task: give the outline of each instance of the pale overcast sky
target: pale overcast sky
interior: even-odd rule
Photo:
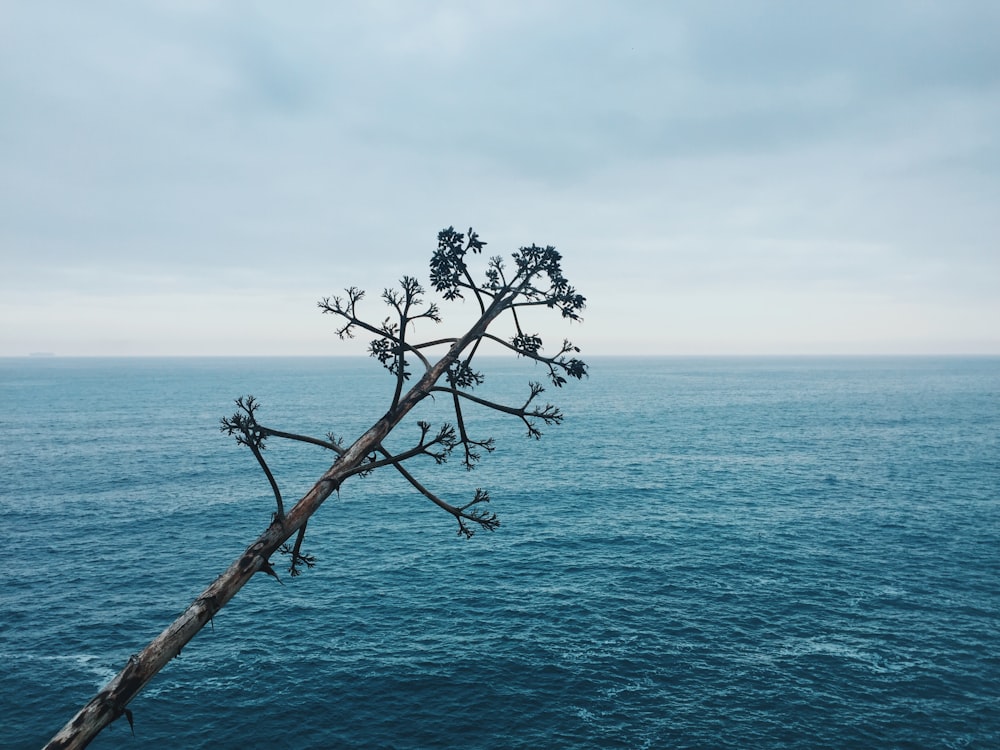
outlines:
[[[1000,353],[1000,3],[995,0],[697,1],[296,2],[54,2],[36,0],[0,4],[0,355],[348,354],[363,351],[364,342],[340,343],[315,301],[353,284],[369,289],[371,317],[381,320],[376,293],[405,273],[425,278],[439,228],[475,226],[495,254],[530,243],[555,244],[564,254],[566,274],[589,300],[584,325],[553,329],[594,354]]]

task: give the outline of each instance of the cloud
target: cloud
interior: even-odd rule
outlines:
[[[0,33],[0,269],[4,319],[29,334],[39,310],[9,300],[70,298],[106,312],[87,329],[121,327],[123,304],[134,321],[147,315],[137,288],[157,297],[194,295],[205,301],[176,307],[177,334],[161,330],[162,346],[183,353],[192,325],[224,349],[233,336],[210,297],[301,299],[303,314],[311,316],[314,298],[352,284],[378,289],[403,273],[420,273],[442,225],[474,223],[497,252],[533,242],[558,244],[576,285],[592,300],[587,325],[573,336],[618,349],[623,331],[670,312],[689,326],[680,339],[664,324],[632,344],[652,351],[802,348],[802,320],[837,352],[873,346],[865,331],[884,330],[879,339],[888,348],[953,348],[948,339],[1000,352],[1000,340],[984,321],[997,318],[998,158],[1000,55],[992,38],[1000,10],[993,2],[882,2],[827,5],[785,2],[573,3],[372,2],[346,8],[339,4],[152,3],[20,4],[7,9]],[[0,337],[0,354],[55,347]],[[115,347],[82,329],[72,335],[98,353]],[[851,305],[877,321],[864,325],[842,311]],[[929,332],[925,344],[916,343],[907,316]],[[779,300],[785,314],[766,315]]]

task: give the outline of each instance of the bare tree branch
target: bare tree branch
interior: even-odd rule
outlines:
[[[527,408],[537,395],[545,391],[540,384],[532,382],[530,386],[530,394],[524,405],[520,407],[513,407],[484,399],[467,392],[452,388],[437,386],[432,388],[432,392],[442,392],[451,393],[454,399],[465,399],[484,407],[520,418],[527,427],[529,437],[540,438],[542,433],[537,429],[534,420],[540,420],[546,424],[560,424],[565,417],[558,408],[549,404],[529,411]]]
[[[222,419],[221,429],[228,434],[236,437],[237,443],[249,447],[262,469],[269,482],[275,496],[277,508],[275,517],[279,520],[284,517],[284,508],[280,491],[276,481],[262,454],[266,433],[260,429],[256,421],[255,412],[259,404],[251,394],[251,396],[236,398],[237,412],[230,417]]]
[[[358,308],[365,291],[349,286],[344,297],[326,297],[317,304],[323,312],[341,319],[336,335],[352,339],[358,329],[375,335],[368,351],[395,377],[391,408],[348,447],[331,433],[324,440],[260,425],[255,414],[260,404],[251,396],[236,399],[237,412],[221,421],[221,429],[251,450],[274,492],[277,509],[269,526],[185,611],[141,651],[51,739],[46,748],[84,748],[103,728],[124,714],[132,725],[130,703],[143,688],[258,571],[279,579],[269,559],[277,551],[291,556],[290,571],[293,577],[315,564],[314,558],[301,552],[308,521],[319,508],[349,478],[392,466],[419,492],[457,519],[460,535],[471,538],[476,527],[492,531],[500,525],[496,515],[486,509],[490,492],[477,487],[471,501],[462,506],[448,503],[417,480],[402,464],[421,455],[441,464],[461,444],[466,468],[472,470],[481,450],[493,451],[494,439],[476,440],[469,437],[463,404],[473,404],[519,418],[527,427],[529,436],[540,437],[537,423],[557,424],[564,418],[555,406],[531,407],[543,388],[538,383],[529,383],[529,396],[522,406],[509,406],[470,394],[486,377],[471,366],[482,340],[496,341],[520,355],[545,364],[555,386],[586,375],[586,364],[563,355],[578,350],[566,342],[555,357],[542,356],[539,336],[525,333],[517,316],[518,307],[547,306],[570,320],[579,320],[585,301],[563,277],[560,254],[552,247],[526,246],[512,253],[510,268],[497,255],[486,261],[483,282],[477,283],[467,260],[481,253],[485,243],[470,229],[467,236],[450,227],[440,232],[430,266],[431,286],[447,301],[461,300],[469,292],[476,300],[480,315],[462,335],[411,343],[417,321],[441,322],[436,303],[424,304],[422,287],[411,277],[402,278],[399,291],[386,289],[381,298],[394,314],[375,325],[361,317]],[[286,513],[277,481],[263,458],[265,440],[274,437],[333,450],[337,459]],[[434,432],[427,421],[416,422],[420,432],[416,445],[395,455],[384,448],[384,440],[422,400],[441,392],[450,394],[457,429],[446,422]],[[515,333],[509,342],[487,331],[508,314]],[[420,361],[425,371],[407,391],[409,355]],[[436,348],[445,348],[435,361],[427,353]],[[293,534],[297,537],[290,549],[287,543]]]
[[[477,487],[474,500],[463,506],[455,506],[443,500],[428,489],[416,479],[390,454],[385,449],[380,447],[379,451],[389,459],[394,461],[393,465],[397,470],[413,487],[439,507],[447,511],[455,517],[459,526],[458,533],[470,539],[475,531],[464,522],[469,521],[478,525],[485,530],[494,531],[499,527],[500,522],[495,513],[489,513],[477,510],[469,511],[468,509],[476,504],[489,502],[489,494]]]

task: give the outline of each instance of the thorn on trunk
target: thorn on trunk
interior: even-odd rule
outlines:
[[[283,583],[279,576],[273,568],[271,564],[268,560],[262,561],[260,570],[264,572],[276,580],[283,585]]]

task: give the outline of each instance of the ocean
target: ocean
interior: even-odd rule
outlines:
[[[476,470],[415,460],[410,472],[455,504],[486,487],[503,525],[465,540],[452,518],[418,495],[391,467],[347,482],[311,520],[304,548],[316,565],[293,579],[280,555],[272,559],[283,580],[257,575],[133,701],[134,737],[123,718],[102,732],[93,748],[1000,748],[1000,358],[595,358],[589,378],[542,394],[566,412],[565,422],[530,440],[518,420],[468,410],[471,433],[498,441]],[[261,402],[260,423],[292,432],[355,438],[385,411],[392,394],[391,376],[365,358],[0,359],[0,514],[7,537],[0,594],[0,748],[38,748],[246,548],[271,519],[274,498],[252,455],[218,430],[238,395],[254,394]],[[289,503],[304,493],[332,461],[328,451],[271,438],[265,453]],[[484,393],[519,405],[541,372],[524,360],[486,360]],[[387,445],[399,451],[417,442],[418,428],[404,423]],[[451,417],[441,399],[415,415],[437,424]]]

